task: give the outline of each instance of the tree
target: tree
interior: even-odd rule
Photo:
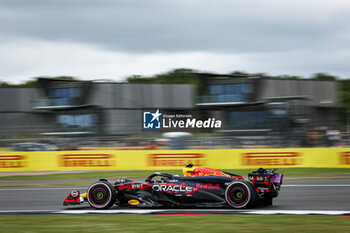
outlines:
[[[197,84],[197,79],[194,75],[194,71],[195,70],[182,68],[183,69],[176,69],[166,73],[154,75],[154,76],[147,77],[139,75],[134,75],[127,78],[127,82],[132,83],[176,83],[193,84]]]
[[[317,73],[310,79],[319,80],[330,81],[334,81],[338,79],[336,78],[338,77],[324,73]]]
[[[13,84],[6,82],[1,82],[0,80],[0,87],[38,87],[39,85],[37,79],[38,78],[33,78],[30,80],[26,81],[23,83],[17,84]],[[70,80],[79,80],[75,77],[69,76],[58,76],[54,77],[48,77],[46,78],[53,79]]]

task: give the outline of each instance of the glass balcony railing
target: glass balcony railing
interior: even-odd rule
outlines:
[[[270,127],[269,123],[267,122],[263,123],[229,123],[225,125],[224,124],[224,129],[227,130],[244,130],[261,129],[269,129]]]
[[[232,94],[230,95],[216,95],[208,96],[210,95],[204,96],[200,96],[199,98],[199,102],[202,103],[219,103],[236,102],[245,102],[246,100],[245,95],[239,94]]]
[[[38,99],[34,101],[34,106],[32,107],[37,108],[54,107],[72,106],[76,105],[74,99],[68,98],[56,98],[54,99]]]

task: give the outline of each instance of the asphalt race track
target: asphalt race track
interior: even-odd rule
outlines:
[[[281,211],[288,211],[304,213],[306,211],[313,211],[317,214],[319,210],[334,212],[339,211],[345,214],[350,213],[350,179],[338,179],[334,180],[307,180],[285,181],[282,187],[279,198],[274,199],[273,206],[255,208],[254,211],[277,213]],[[76,206],[72,206],[66,207],[62,205],[64,199],[72,189],[78,189],[85,193],[87,186],[70,186],[66,187],[58,186],[51,186],[49,187],[7,187],[0,188],[0,214],[13,213],[28,213],[42,211],[70,213],[82,213],[94,210],[86,203]],[[146,213],[150,210],[138,209],[133,208],[124,211],[131,213]],[[205,212],[218,212],[237,211],[233,209],[228,208],[223,210],[211,209],[206,209]],[[119,213],[121,210],[116,207],[102,212]],[[188,210],[175,209],[177,210],[166,210],[169,212],[190,211]],[[196,211],[202,211],[200,208]]]

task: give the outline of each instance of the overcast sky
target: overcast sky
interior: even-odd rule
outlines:
[[[317,72],[324,72],[336,75],[342,78],[350,78],[350,1],[346,0],[180,0],[116,0],[112,1],[102,0],[22,0],[0,0],[0,81],[17,83],[28,80],[32,77],[65,75],[74,76],[84,79],[110,79],[121,81],[130,75],[148,75],[165,72],[175,68],[190,68],[209,72],[226,73],[234,71],[263,72],[272,75],[288,74],[308,77]]]

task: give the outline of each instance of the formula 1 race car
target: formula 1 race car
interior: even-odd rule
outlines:
[[[237,175],[222,171],[208,168],[199,167],[195,167],[191,164],[187,164],[183,170],[184,176],[181,176],[158,172],[153,173],[142,182],[135,182],[126,178],[119,178],[113,185],[105,179],[101,179],[89,186],[87,193],[82,194],[77,190],[73,190],[64,201],[63,205],[76,205],[87,201],[93,207],[97,209],[105,209],[109,208],[115,204],[119,207],[133,206],[142,207],[221,207],[244,208],[253,207],[259,204],[272,205],[272,199],[277,197],[282,183],[283,175],[274,172],[278,169],[265,169],[261,168],[248,174],[249,181],[244,180],[242,176]]]

